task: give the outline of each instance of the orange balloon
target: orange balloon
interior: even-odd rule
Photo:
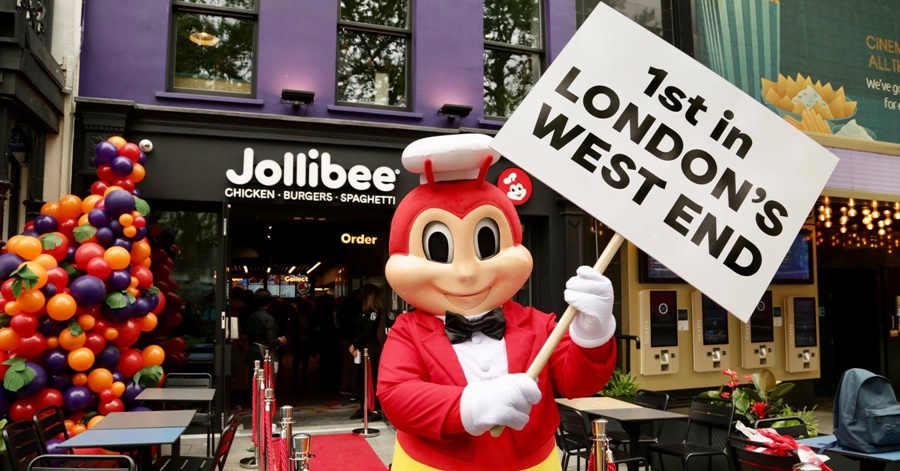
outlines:
[[[12,252],[26,260],[32,260],[39,255],[40,255],[43,249],[41,242],[37,237],[28,236],[24,236],[14,246],[16,252]]]
[[[73,385],[78,386],[84,386],[87,382],[87,375],[83,373],[78,373],[74,375],[73,374],[72,381]]]
[[[57,337],[47,337],[46,340],[46,347],[48,350],[52,350],[58,348],[59,346],[59,342]]]
[[[139,241],[132,244],[131,255],[132,260],[136,262],[141,262],[149,257],[151,253],[151,249],[149,243],[145,238]]]
[[[35,257],[33,261],[44,267],[45,269],[49,269],[57,267],[58,263],[56,259],[51,255],[46,253],[43,253]]]
[[[125,213],[120,215],[118,221],[121,225],[125,227],[130,226],[133,224],[134,220],[131,214]]]
[[[86,214],[79,216],[78,222],[78,226],[84,226],[90,224],[89,221],[87,214]]]
[[[140,262],[140,265],[144,266],[149,268],[151,265],[151,259],[148,257]]]
[[[140,182],[144,179],[146,174],[145,169],[141,164],[135,163],[133,166],[133,170],[130,176],[131,180],[136,183]]]
[[[26,237],[22,235],[15,235],[10,237],[5,246],[7,252],[12,253],[16,253],[16,247],[19,241]]]
[[[9,351],[15,350],[19,346],[20,338],[9,326],[4,328],[0,328],[0,349],[4,350]]]
[[[140,296],[140,291],[136,288],[130,287],[125,290],[134,297],[136,298]]]
[[[104,258],[113,270],[120,270],[125,268],[131,261],[130,253],[125,248],[117,246],[109,247],[104,254]]]
[[[87,214],[93,209],[99,201],[103,199],[103,197],[99,195],[93,195],[93,194],[86,197],[82,202],[82,213]]]
[[[42,205],[41,210],[41,214],[48,215],[58,219],[59,214],[58,210],[60,206],[55,202],[49,202]]]
[[[97,414],[89,420],[87,425],[87,429],[91,429],[94,425],[102,420],[105,416]]]
[[[93,352],[86,347],[82,347],[69,352],[67,359],[69,366],[76,371],[86,371],[93,365],[95,358]]]
[[[123,228],[123,235],[130,238],[135,236],[137,232],[137,228],[133,226],[128,226]]]
[[[126,389],[126,385],[124,383],[120,381],[115,381],[110,388],[116,397],[120,397],[124,393]]]
[[[17,301],[9,301],[5,306],[3,310],[10,315],[16,315],[22,312],[22,308]]]
[[[47,314],[53,319],[59,321],[65,321],[71,318],[77,310],[77,303],[71,295],[65,293],[61,293],[53,296],[47,303]]]
[[[83,330],[88,331],[94,328],[96,321],[95,317],[90,314],[84,314],[77,317],[77,322]]]
[[[156,315],[150,312],[149,314],[137,319],[139,327],[142,332],[149,332],[156,328],[158,323],[158,319]]]
[[[78,218],[82,213],[82,201],[80,197],[70,194],[62,197],[59,202],[59,213],[62,218]]]
[[[20,269],[23,266],[27,266],[37,277],[37,283],[32,289],[39,289],[46,285],[47,281],[47,273],[46,269],[40,264],[34,261],[27,261],[20,265]]]
[[[114,381],[111,372],[105,368],[94,368],[88,375],[87,384],[90,389],[95,392],[98,393],[105,389],[110,388]]]
[[[108,137],[107,141],[113,144],[119,149],[127,143],[127,142],[123,137],[119,136],[113,136],[109,138]]]
[[[142,352],[142,356],[145,366],[161,366],[165,358],[165,353],[161,346],[155,345],[150,345],[145,348]]]
[[[131,282],[130,283],[129,288],[137,288],[139,281],[137,278],[137,277],[132,276],[131,278]]]
[[[31,289],[21,294],[17,299],[22,311],[29,313],[34,313],[40,310],[45,305],[45,298],[43,293],[37,289]]]
[[[79,423],[75,424],[72,428],[71,434],[72,436],[76,436],[83,432],[87,430],[87,429],[86,425]]]
[[[104,192],[104,197],[110,193],[112,191],[117,190],[121,190],[123,189],[119,186],[115,186],[115,185],[107,188]]]
[[[86,335],[83,333],[74,336],[68,328],[64,328],[60,333],[58,338],[59,344],[64,350],[72,351],[80,348],[84,346],[86,342]]]
[[[115,340],[118,336],[118,330],[113,327],[109,327],[104,331],[103,335],[106,340],[110,341]]]

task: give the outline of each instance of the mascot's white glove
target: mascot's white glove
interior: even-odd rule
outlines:
[[[612,312],[614,301],[613,289],[609,279],[588,266],[582,266],[577,269],[577,275],[568,280],[564,294],[565,301],[578,311],[569,328],[569,333],[575,344],[583,348],[593,348],[601,346],[611,339],[616,329],[616,322]]]
[[[494,426],[499,425],[510,427],[518,431],[522,430],[528,422],[531,406],[538,403],[541,399],[542,394],[536,382],[523,373],[506,375],[492,380],[467,385],[463,390],[460,407],[462,423],[466,431],[473,436],[478,436],[486,432]]]

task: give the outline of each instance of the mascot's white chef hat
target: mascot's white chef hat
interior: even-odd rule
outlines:
[[[410,172],[420,174],[420,183],[425,183],[429,181],[429,173],[433,174],[434,182],[458,180],[472,180],[479,177],[479,172],[486,162],[488,155],[491,159],[486,166],[491,165],[499,160],[500,155],[488,146],[492,140],[490,136],[479,134],[460,134],[425,138],[413,142],[404,151],[402,155],[402,164]]]
[[[506,195],[494,185],[485,181],[489,166],[499,160],[499,154],[488,146],[493,138],[480,134],[459,134],[431,137],[415,141],[407,147],[402,156],[403,165],[409,172],[421,174],[421,185],[410,192],[399,204],[392,220],[389,248],[390,254],[408,254],[410,229],[417,216],[429,208],[441,208],[461,218],[475,208],[487,204],[498,207],[504,214],[510,226],[514,245],[521,245],[522,229],[515,208]]]

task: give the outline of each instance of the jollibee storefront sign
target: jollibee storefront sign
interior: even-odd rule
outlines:
[[[648,253],[744,322],[749,318],[777,270],[839,159],[720,76],[601,2],[495,137],[491,147]]]
[[[244,150],[241,164],[238,168],[226,170],[226,177],[232,186],[225,188],[225,196],[229,198],[306,201],[313,202],[384,205],[396,205],[396,196],[389,194],[394,191],[399,169],[383,166],[373,168],[359,164],[348,168],[332,160],[330,153],[313,149],[295,154],[286,151],[281,161],[266,159],[256,160],[254,148],[249,147]]]

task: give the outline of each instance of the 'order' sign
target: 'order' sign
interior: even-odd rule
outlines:
[[[836,157],[737,88],[602,2],[565,48],[493,140],[493,148],[628,239],[744,321],[749,318],[836,165]]]

